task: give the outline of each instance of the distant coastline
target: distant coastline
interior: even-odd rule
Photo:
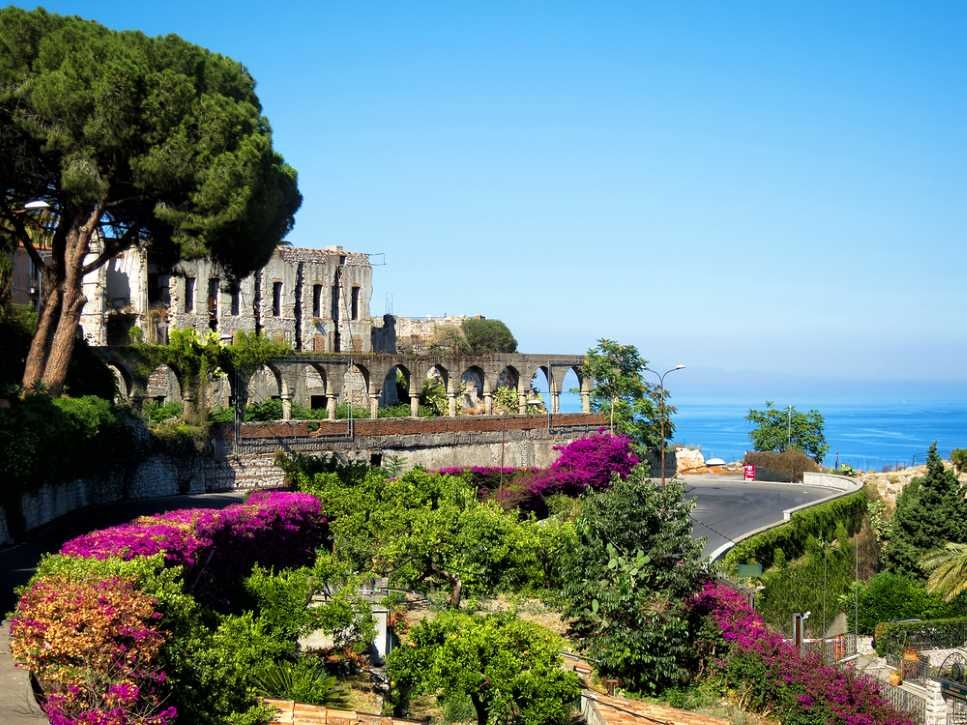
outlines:
[[[923,463],[930,443],[936,441],[941,455],[947,459],[952,448],[967,447],[967,401],[943,402],[926,401],[894,403],[813,403],[806,406],[796,403],[800,408],[815,407],[825,415],[826,436],[830,449],[824,464],[834,466],[838,452],[840,463],[847,463],[858,469],[879,471],[883,468]],[[743,419],[749,408],[763,405],[761,400],[752,400],[748,403],[673,401],[678,409],[673,418],[676,427],[675,442],[700,446],[706,457],[720,457],[728,461],[740,460],[749,446],[749,424]],[[580,411],[580,397],[572,393],[561,393],[561,412]]]

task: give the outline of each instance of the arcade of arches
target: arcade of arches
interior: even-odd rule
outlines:
[[[370,417],[378,417],[380,408],[409,403],[412,417],[419,417],[420,395],[429,380],[445,390],[447,415],[492,415],[496,413],[495,394],[501,387],[516,391],[517,414],[526,415],[529,405],[539,401],[534,385],[550,392],[551,414],[560,412],[560,394],[571,386],[579,388],[584,413],[590,413],[591,382],[582,376],[583,355],[490,354],[477,356],[436,356],[371,353],[351,356],[335,354],[300,354],[274,360],[248,376],[238,376],[229,371],[225,377],[206,383],[204,393],[207,406],[229,405],[239,393],[243,403],[277,398],[282,401],[283,420],[290,420],[293,402],[305,408],[326,408],[329,419],[335,419],[337,404],[343,402],[369,406]],[[119,395],[137,404],[145,398],[183,403],[184,387],[175,370],[162,366],[143,377],[125,356],[122,348],[101,348],[106,361],[117,378]]]

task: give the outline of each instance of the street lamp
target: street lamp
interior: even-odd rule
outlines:
[[[659,379],[660,407],[660,430],[661,434],[660,447],[660,458],[661,478],[662,486],[666,485],[665,453],[666,445],[665,436],[666,418],[665,395],[664,380],[665,376],[672,372],[686,368],[684,364],[680,363],[662,373],[656,371],[649,368],[644,368],[645,371],[656,375]]]

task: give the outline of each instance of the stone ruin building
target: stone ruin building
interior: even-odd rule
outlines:
[[[424,355],[436,351],[437,340],[458,329],[467,316],[412,318],[389,315],[373,318],[369,309],[373,291],[372,267],[368,255],[336,246],[320,249],[279,246],[263,268],[242,280],[232,280],[209,259],[184,260],[170,267],[156,263],[147,251],[137,248],[124,252],[84,278],[84,292],[87,302],[82,313],[80,334],[94,347],[127,346],[136,335],[151,343],[166,343],[170,330],[191,328],[203,334],[212,333],[227,341],[238,331],[254,332],[287,342],[296,352]],[[41,277],[22,248],[15,256],[13,302],[34,305],[41,296]],[[325,405],[328,382],[309,364],[297,382],[297,398],[315,407]],[[162,366],[152,373],[145,392],[148,399],[181,401],[180,384],[173,372]],[[351,365],[344,380],[337,386],[353,404],[370,405],[369,382]],[[464,410],[484,410],[484,378],[470,370],[459,389]],[[279,397],[279,380],[267,367],[249,381],[250,401]],[[231,400],[231,381],[217,380],[208,386],[207,396],[211,405],[228,405]],[[408,402],[397,394],[397,386],[379,381],[379,406]],[[513,373],[500,375],[487,385],[526,388],[531,380],[517,381]]]

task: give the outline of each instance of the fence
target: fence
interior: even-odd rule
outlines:
[[[927,706],[927,700],[912,692],[902,688],[889,685],[885,685],[880,689],[885,698],[889,700],[896,709],[906,714],[916,723],[920,725],[926,722]]]
[[[818,653],[825,664],[834,664],[857,653],[857,636],[851,633],[820,640],[804,640],[802,646],[802,652],[807,653]]]

